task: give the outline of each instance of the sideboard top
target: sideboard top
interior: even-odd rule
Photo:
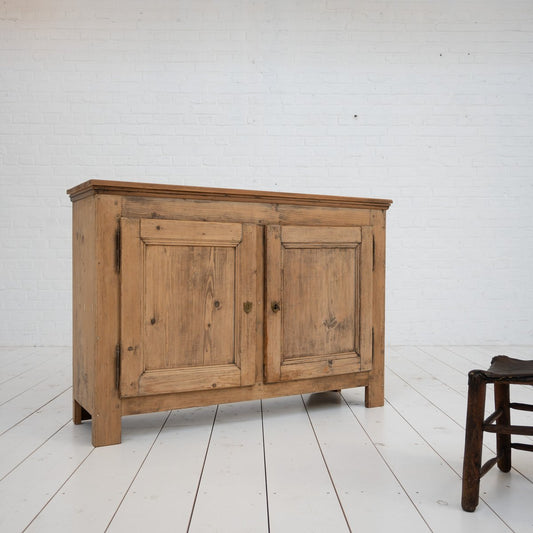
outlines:
[[[159,197],[205,200],[232,201],[302,205],[319,205],[331,207],[348,207],[387,210],[391,204],[392,200],[323,195],[234,189],[215,188],[175,185],[102,180],[89,180],[66,191],[73,202],[96,194],[106,194],[126,196]]]

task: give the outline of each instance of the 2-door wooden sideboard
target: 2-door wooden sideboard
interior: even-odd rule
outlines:
[[[121,415],[365,386],[366,407],[383,406],[385,238],[385,214],[392,201],[386,200],[90,180],[67,191],[73,201],[73,378],[74,424],[91,418],[93,446],[116,444],[121,441]]]

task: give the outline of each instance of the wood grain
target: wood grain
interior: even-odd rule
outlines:
[[[72,253],[73,261],[72,265],[73,287],[73,382],[74,420],[79,420],[76,412],[78,404],[90,412],[94,411],[94,397],[92,385],[95,378],[95,358],[97,333],[96,328],[97,282],[96,247],[96,204],[94,196],[78,201],[73,205],[72,222]],[[81,423],[81,411],[79,419]]]
[[[159,394],[173,392],[201,390],[219,388],[236,387],[240,385],[241,381],[241,373],[240,369],[237,365],[231,364],[229,365],[196,366],[191,368],[157,370],[147,371],[143,372],[139,379],[139,395],[144,395]]]
[[[121,226],[121,309],[120,314],[121,326],[120,337],[121,341],[120,370],[120,393],[122,397],[133,396],[139,393],[139,377],[144,370],[142,332],[143,334],[143,309],[144,305],[143,292],[145,275],[143,267],[144,251],[142,242],[139,236],[141,222],[137,219],[122,218],[120,222]]]
[[[371,271],[371,228],[322,226],[315,228],[298,226],[267,226],[267,276],[266,280],[267,302],[267,349],[266,360],[268,381],[301,379],[341,373],[360,371],[361,361],[359,343],[364,342],[366,358],[371,347],[371,308],[368,303],[372,296]],[[364,296],[368,314],[365,322],[361,323],[361,300]],[[365,284],[365,291],[361,292],[362,279]],[[360,244],[364,235],[366,244]],[[366,328],[362,334],[361,327]],[[278,307],[275,311],[272,304]]]
[[[267,382],[275,382],[280,380],[281,372],[281,311],[276,312],[272,309],[276,302],[281,302],[282,298],[282,269],[281,246],[281,227],[274,225],[265,227],[266,260],[265,261],[266,270],[265,275],[265,292],[266,294],[265,303],[265,377]]]
[[[371,225],[362,227],[362,240],[360,256],[360,267],[359,271],[360,277],[359,287],[360,301],[359,319],[358,322],[360,329],[360,341],[359,351],[361,358],[361,370],[372,370],[373,338],[372,340],[373,323],[373,234]]]
[[[256,369],[256,352],[258,345],[258,338],[256,326],[256,317],[258,309],[258,303],[256,298],[257,284],[257,263],[258,229],[256,225],[244,224],[242,229],[243,237],[236,251],[236,264],[235,319],[235,341],[236,347],[235,362],[241,369],[240,386],[252,385],[255,381]]]
[[[66,191],[73,201],[91,194],[102,194],[128,196],[159,197],[164,197],[217,200],[222,201],[226,200],[283,204],[306,205],[314,205],[318,203],[324,206],[362,208],[387,209],[393,201],[388,200],[322,195],[232,189],[210,188],[186,186],[100,180],[90,180]]]
[[[355,257],[354,248],[324,248],[308,249],[283,249],[283,298],[281,351],[283,361],[297,357],[350,352],[354,352],[356,323],[355,302]]]
[[[374,210],[371,215],[372,222],[374,247],[373,254],[372,303],[372,322],[373,334],[372,341],[373,345],[372,352],[372,370],[370,376],[370,381],[365,391],[365,407],[379,407],[384,405],[384,373],[385,339],[385,212]]]
[[[145,366],[146,370],[234,363],[234,319],[235,249],[204,246],[147,246],[146,265],[150,265],[155,277],[146,276],[145,285],[145,297],[147,301],[151,300],[150,292],[156,293],[161,290],[161,281],[166,281],[168,287],[158,307],[153,306],[145,315],[144,320],[146,331],[166,317],[166,321],[163,325],[167,341],[166,352],[155,352],[154,346],[146,340]],[[168,278],[161,279],[159,272],[159,263],[162,259],[167,266]],[[152,251],[161,257],[150,256]]]
[[[153,244],[203,246],[235,246],[242,240],[242,225],[235,223],[205,222],[165,220],[140,219],[140,236],[144,243],[149,244]]]
[[[360,368],[360,357],[353,353],[331,353],[326,356],[296,358],[285,361],[281,368],[281,381],[288,381],[308,378],[311,377],[319,377],[331,375],[346,374],[359,372]]]
[[[317,204],[312,206],[286,205],[247,202],[185,199],[179,198],[162,198],[131,196],[122,197],[123,208],[122,215],[126,217],[159,219],[250,223],[264,225],[287,224],[313,226],[319,225],[340,226],[360,226],[370,224],[371,209],[355,209],[343,207],[327,207],[321,204]]]
[[[70,190],[73,202],[74,358],[74,423],[92,415],[94,444],[103,445],[120,441],[120,414],[184,406],[262,398],[277,395],[366,386],[366,406],[383,405],[384,328],[385,212],[391,202],[384,200],[270,192],[173,186],[92,180]],[[116,347],[120,347],[120,367],[116,367]],[[120,250],[115,238],[120,227]]]
[[[256,375],[257,253],[258,228],[252,225],[122,218],[122,290],[125,294],[122,305],[123,371],[121,375],[121,392],[123,397],[254,384]]]
[[[116,233],[118,228],[120,212],[120,199],[112,196],[98,197],[96,199],[96,258],[97,274],[96,321],[97,325],[96,336],[97,345],[95,354],[94,399],[94,409],[92,413],[92,443],[96,446],[121,443],[120,399],[117,387],[117,372],[116,347],[119,341],[120,329],[119,313],[120,289],[119,277],[116,267]]]
[[[344,246],[353,248],[355,244],[361,242],[361,228],[357,227],[343,227],[321,226],[314,227],[306,226],[282,226],[281,231],[281,239],[285,248],[292,246],[304,247],[304,245],[310,245],[324,247],[330,246],[333,247],[339,247]]]
[[[168,410],[261,399],[307,393],[311,393],[353,388],[368,385],[369,372],[358,372],[315,378],[273,383],[258,383],[248,387],[224,388],[216,388],[208,390],[195,391],[123,398],[122,403],[122,415],[127,415]]]

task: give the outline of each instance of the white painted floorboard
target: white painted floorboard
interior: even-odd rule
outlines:
[[[217,413],[192,516],[190,532],[217,532],[223,524],[224,530],[239,533],[268,531],[266,503],[265,473],[263,459],[263,444],[260,401],[220,405]]]
[[[263,400],[265,434],[265,449],[269,510],[271,531],[295,531],[320,532],[327,531],[344,532],[349,530],[327,469],[320,451],[301,396]]]
[[[148,532],[152,531],[167,532],[186,531],[193,510],[196,493],[208,447],[216,411],[216,406],[173,411],[127,493],[109,527],[109,532],[136,531]],[[154,516],[159,518],[154,525]]]
[[[0,533],[31,531],[40,533],[103,532],[266,532],[279,533],[404,532],[533,533],[533,454],[513,450],[513,470],[506,475],[493,468],[481,482],[481,501],[475,513],[464,513],[460,507],[461,478],[468,370],[488,367],[492,356],[502,353],[532,360],[533,346],[399,346],[386,349],[386,404],[383,408],[365,409],[363,389],[273,399],[124,417],[122,445],[94,449],[90,442],[90,421],[76,427],[71,423],[70,352],[68,348],[0,348]],[[533,403],[533,387],[512,387],[512,400]],[[531,413],[516,413],[513,422],[533,424]],[[494,437],[485,438],[484,459],[494,453]],[[493,391],[488,387],[487,411],[492,411]],[[529,443],[533,439],[515,437]]]

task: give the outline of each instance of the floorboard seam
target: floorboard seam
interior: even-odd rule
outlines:
[[[115,510],[104,531],[104,533],[107,532],[111,524],[114,519],[131,488],[152,450],[159,437],[169,418],[172,412],[173,411],[169,411],[154,439],[139,467],[133,477],[122,497]]]
[[[383,455],[370,436],[363,425],[359,420],[357,416],[344,396],[341,394],[344,401],[350,410],[353,416],[369,440],[382,460],[396,480],[398,484],[404,492],[406,496],[409,500],[421,518],[428,528],[431,533],[433,533],[433,530],[423,515],[420,510],[411,497],[409,493],[404,486]]]
[[[186,530],[186,533],[188,533],[190,529],[194,512],[195,507],[204,471],[207,458],[212,437],[218,413],[219,406],[217,405],[213,419],[213,421],[209,437],[206,448],[197,486],[196,489],[194,498],[189,519]]]
[[[322,457],[325,466],[337,498],[340,507],[347,526],[350,533],[352,533],[348,518],[346,514],[339,494],[334,481],[330,470],[325,457],[323,450],[321,446],[316,432],[303,396],[301,396],[302,401],[310,424]]]

